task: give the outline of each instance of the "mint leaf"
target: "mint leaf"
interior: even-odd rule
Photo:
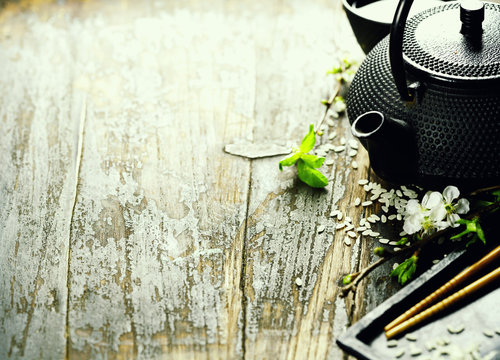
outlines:
[[[289,157],[284,159],[279,162],[279,168],[281,172],[283,170],[283,166],[293,166],[297,161],[300,158],[301,154],[300,152],[297,152],[295,153]]]
[[[414,255],[407,259],[399,265],[391,272],[390,276],[397,277],[400,284],[403,285],[409,280],[410,280],[416,271],[418,257]]]
[[[318,157],[315,155],[306,154],[302,154],[300,158],[308,165],[311,167],[316,168],[317,168],[321,167],[325,159],[324,157]]]
[[[314,125],[310,123],[309,131],[308,133],[303,139],[300,146],[300,150],[302,153],[306,153],[312,150],[315,144],[315,138]]]
[[[310,166],[300,158],[297,163],[298,171],[298,175],[299,179],[308,185],[315,188],[320,188],[324,187],[328,185],[328,181],[322,173]]]

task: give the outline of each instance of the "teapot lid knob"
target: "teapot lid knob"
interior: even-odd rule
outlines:
[[[460,4],[460,19],[462,22],[462,26],[460,31],[463,35],[472,37],[480,35],[483,31],[482,27],[482,23],[484,19],[484,15],[485,11],[483,2],[476,0],[463,0]]]

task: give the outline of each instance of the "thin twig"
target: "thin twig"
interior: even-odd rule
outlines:
[[[475,190],[467,195],[466,197],[469,196],[474,196],[481,193],[490,191],[500,189],[500,185],[494,185],[496,186],[485,187],[487,188],[482,188]]]
[[[377,267],[389,260],[397,256],[404,254],[408,254],[412,252],[418,251],[427,244],[435,239],[440,237],[448,232],[457,229],[449,227],[436,232],[412,244],[412,245],[397,251],[391,252],[386,249],[386,254],[375,262],[364,268],[357,273],[355,279],[349,284],[341,288],[341,296],[344,297],[351,291],[355,291],[357,284],[373,270]],[[471,219],[490,210],[493,210],[500,207],[500,202],[496,202],[486,207],[481,208],[474,212],[468,214],[463,218]]]
[[[323,115],[322,116],[319,123],[316,128],[318,131],[320,128],[323,124],[326,118],[328,111],[333,103],[336,97],[339,93],[341,88],[341,81],[337,81],[337,85],[334,91],[329,99],[325,104],[326,108]]]

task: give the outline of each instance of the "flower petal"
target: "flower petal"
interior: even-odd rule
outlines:
[[[414,214],[406,219],[403,225],[403,230],[408,234],[413,234],[417,232],[422,229],[422,221],[420,221],[424,218],[418,214]]]
[[[422,201],[422,205],[427,209],[431,209],[438,206],[442,206],[443,202],[443,199],[441,193],[437,192],[427,192]]]
[[[469,212],[470,208],[470,204],[468,200],[463,198],[461,199],[459,199],[455,208],[456,213],[461,214],[465,214]]]
[[[455,214],[450,214],[448,217],[448,222],[450,226],[454,227],[458,227],[460,225],[456,222],[460,219],[459,215]]]
[[[431,220],[431,221],[436,222],[443,220],[446,217],[447,213],[446,208],[445,208],[443,203],[441,203],[441,205],[436,206],[431,209],[429,216]]]
[[[415,199],[410,199],[406,205],[405,210],[403,215],[406,216],[410,216],[421,211],[421,207],[419,202]]]
[[[447,186],[443,191],[443,196],[445,203],[450,204],[448,203],[452,203],[453,200],[459,197],[460,193],[459,189],[455,186]]]

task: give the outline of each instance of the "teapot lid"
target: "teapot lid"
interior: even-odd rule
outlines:
[[[485,3],[475,0],[470,0],[460,3],[456,2],[429,9],[418,14],[409,19],[405,28],[403,42],[403,57],[410,72],[416,73],[417,77],[425,76],[438,80],[457,82],[468,81],[495,81],[500,80],[500,4]]]

